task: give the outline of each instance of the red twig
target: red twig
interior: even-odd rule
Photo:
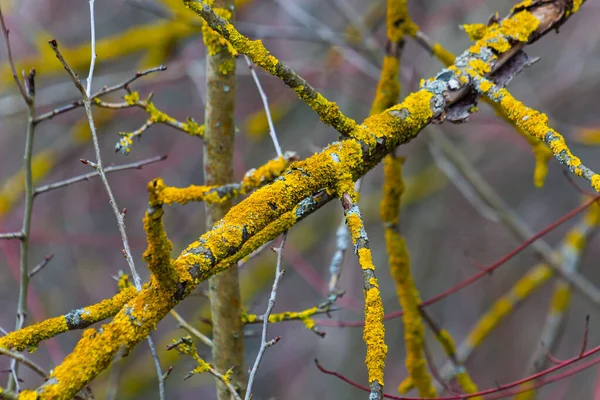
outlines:
[[[536,241],[586,209],[594,203],[600,200],[600,195],[597,195],[574,209],[540,231],[492,264],[488,267],[482,268],[480,272],[463,281],[443,292],[421,303],[421,307],[426,307],[435,303],[455,293],[485,276],[490,274]],[[360,327],[364,326],[364,320],[360,321],[334,321],[322,319],[317,319],[316,323],[321,326],[340,327]],[[384,315],[384,321],[396,318],[403,315],[403,310]]]
[[[545,376],[562,369],[599,352],[600,352],[600,345],[586,352],[540,372],[531,375],[527,377],[504,385],[500,384],[497,387],[470,394],[461,394],[450,396],[435,398],[438,400],[463,400],[475,397],[493,395],[490,399],[498,399],[503,398],[538,388],[547,384],[555,382],[575,374],[600,362],[600,358],[597,358],[578,366],[569,369],[552,377],[545,379],[541,379]],[[335,376],[347,383],[369,393],[370,389],[353,381],[339,373],[324,368],[315,360],[318,369],[324,373]],[[401,400],[434,400],[436,399],[430,398],[402,397],[384,394],[385,398]],[[510,390],[531,381],[536,381],[534,384],[524,389]]]

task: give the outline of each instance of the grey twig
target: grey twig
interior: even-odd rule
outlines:
[[[0,240],[7,240],[16,239],[20,240],[24,237],[23,236],[22,232],[10,232],[8,233],[0,233]]]
[[[28,359],[19,353],[0,347],[0,354],[7,356],[20,363],[26,366],[35,372],[43,378],[47,380],[48,373],[41,367],[34,362]]]
[[[260,94],[269,127],[269,133],[271,137],[273,143],[278,157],[283,157],[282,151],[278,140],[274,125],[270,111],[270,108],[268,103],[268,99],[264,91],[255,69],[253,64],[248,56],[244,55],[244,56],[252,77],[255,83]]]
[[[280,281],[284,274],[284,270],[282,267],[284,245],[287,237],[287,232],[284,232],[282,238],[280,246],[276,249],[277,255],[277,260],[275,276],[267,308],[263,316],[263,326],[261,338],[261,345],[259,351],[249,375],[247,388],[244,400],[249,400],[252,395],[252,387],[256,374],[266,350],[279,341],[280,337],[267,341],[267,333],[269,322],[269,316],[273,310]]]
[[[50,254],[46,256],[45,256],[42,262],[41,262],[37,265],[30,271],[29,272],[29,279],[30,279],[48,265],[49,262],[53,259],[54,255]]]
[[[518,240],[525,241],[535,235],[509,207],[483,178],[479,175],[477,171],[454,145],[451,141],[441,134],[430,135],[432,145],[440,147],[447,158],[473,187],[477,193],[490,207],[496,213],[498,218],[511,232]],[[600,307],[600,289],[576,271],[571,271],[565,268],[560,258],[546,241],[539,239],[531,244],[532,249],[541,256],[548,265],[565,281],[597,307]]]
[[[62,188],[78,182],[87,181],[91,178],[99,176],[99,172],[95,171],[50,184],[39,187],[35,189],[34,194],[36,196],[40,194]],[[141,169],[145,166],[165,160],[168,156],[166,155],[154,157],[136,162],[115,166],[110,166],[105,168],[104,171],[106,174],[114,172],[132,169]]]
[[[93,94],[89,99],[93,101],[107,94],[126,88],[137,79],[158,71],[164,71],[168,68],[162,65],[160,66],[141,71],[136,72],[134,76],[116,85],[110,86],[106,86]],[[34,123],[37,124],[47,119],[51,119],[56,116],[80,107],[84,107],[84,101],[82,99],[71,102],[72,103],[56,108],[46,113],[40,115],[35,118]]]
[[[170,310],[170,315],[179,323],[180,327],[184,329],[201,341],[210,348],[214,347],[213,346],[212,340],[206,336],[196,329],[191,325],[178,313],[174,310]]]
[[[92,167],[97,171],[104,186],[109,199],[109,203],[116,218],[123,245],[123,253],[129,266],[137,292],[142,289],[141,279],[136,269],[129,245],[123,213],[119,209],[115,198],[105,173],[97,134],[93,117],[89,92],[83,85],[81,81],[65,59],[61,52],[55,39],[51,39],[49,43],[56,56],[70,76],[74,84],[81,94],[92,137],[96,160]],[[159,384],[159,392],[161,400],[165,398],[163,375],[152,339],[148,336],[148,343],[157,368]],[[95,38],[93,4],[90,4],[91,15],[91,37]],[[95,58],[94,47],[92,47],[92,59],[91,64],[95,63]],[[88,82],[91,84],[92,76],[88,76]],[[93,73],[93,65],[90,68],[90,73]]]
[[[24,326],[27,310],[27,296],[29,283],[28,262],[29,240],[34,197],[33,190],[32,156],[35,126],[33,122],[35,118],[35,69],[31,69],[27,76],[23,70],[23,82],[19,80],[14,63],[9,38],[9,32],[5,24],[3,15],[0,8],[0,22],[6,43],[9,61],[14,79],[18,87],[23,99],[27,105],[28,114],[23,161],[23,166],[25,181],[25,202],[20,237],[20,269],[19,292],[15,330],[19,330]],[[17,358],[13,358],[10,368],[11,372],[8,382],[7,387],[9,391],[16,389],[18,390],[18,369]]]

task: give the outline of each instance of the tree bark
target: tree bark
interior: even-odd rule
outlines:
[[[205,33],[205,42],[207,46],[206,71],[206,98],[204,148],[204,177],[206,185],[221,185],[234,182],[233,169],[234,135],[235,131],[234,117],[235,95],[235,60],[226,47],[218,45],[206,37],[211,33]],[[220,373],[224,374],[233,367],[232,384],[242,394],[245,388],[246,380],[243,352],[243,326],[241,322],[241,306],[237,264],[219,274],[210,278],[209,287],[213,328],[213,364]],[[227,212],[231,206],[231,202],[227,201],[220,204],[206,204],[206,229],[210,230]],[[231,400],[231,394],[224,384],[217,382],[217,396],[219,400]],[[231,10],[233,19],[234,0],[215,0],[213,7]]]

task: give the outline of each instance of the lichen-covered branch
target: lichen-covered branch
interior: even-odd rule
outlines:
[[[535,165],[533,177],[535,187],[542,187],[548,172],[548,165],[553,153],[548,146],[542,141],[537,140],[535,137],[513,122],[508,116],[505,110],[497,103],[492,100],[487,96],[483,96],[481,100],[490,106],[498,116],[514,127],[517,132],[526,140],[531,147],[535,158]],[[456,56],[447,50],[439,43],[432,44],[431,40],[423,33],[420,31],[414,35],[415,39],[427,49],[446,66],[450,66],[454,64]]]
[[[162,217],[164,213],[163,207],[163,203],[159,200],[157,186],[158,180],[153,180],[148,184],[149,202],[147,210],[143,220],[146,237],[148,244],[146,250],[142,256],[152,274],[155,275],[158,281],[165,285],[172,285],[176,282],[177,277],[171,265],[171,258],[172,244],[165,233]]]
[[[242,35],[233,25],[217,15],[211,7],[205,3],[191,0],[183,0],[184,4],[204,19],[210,27],[220,34],[227,42],[232,52],[244,54],[255,64],[259,66],[272,75],[278,77],[287,85],[296,92],[299,98],[315,111],[324,123],[333,127],[344,136],[349,135],[356,127],[356,122],[342,114],[337,104],[328,100],[318,92],[304,79],[289,67],[270,54],[260,40],[251,40]]]
[[[352,202],[352,198],[347,192],[342,195],[342,205],[354,247],[354,251],[358,258],[363,277],[363,289],[365,300],[364,312],[365,316],[365,324],[363,334],[363,339],[366,345],[366,363],[371,391],[370,399],[375,400],[383,399],[384,375],[384,368],[388,348],[385,342],[385,328],[383,322],[384,310],[370,250],[368,238],[358,206]]]
[[[310,330],[323,338],[325,334],[317,329],[316,323],[312,317],[322,314],[328,313],[332,311],[332,307],[335,302],[341,295],[341,292],[333,295],[328,300],[316,306],[300,311],[288,311],[279,313],[271,314],[268,316],[269,323],[276,323],[288,321],[300,321]],[[264,322],[264,315],[250,314],[243,312],[242,315],[242,322],[247,325],[252,324],[259,324]]]
[[[158,179],[155,184],[155,191],[158,198],[163,204],[185,204],[192,201],[203,201],[207,203],[222,203],[228,200],[247,194],[251,191],[256,189],[269,183],[280,176],[289,166],[292,160],[296,159],[295,153],[287,152],[283,156],[271,160],[258,168],[254,168],[246,172],[241,182],[237,183],[230,183],[222,185],[208,185],[200,186],[194,185],[184,188],[178,188],[166,186],[162,180]]]
[[[401,196],[404,190],[404,184],[402,178],[402,158],[395,158],[390,155],[384,159],[384,193],[380,209],[382,221],[385,228],[386,249],[388,254],[390,273],[396,284],[396,289],[399,301],[403,311],[404,334],[406,355],[405,364],[411,381],[418,390],[419,396],[429,398],[435,398],[437,394],[428,371],[423,349],[425,332],[419,309],[421,300],[411,272],[409,255],[405,240],[399,233],[398,224]],[[399,389],[400,393],[404,393],[402,385]]]
[[[62,333],[77,329],[83,329],[95,323],[111,317],[118,313],[125,304],[135,296],[136,292],[134,287],[125,288],[113,297],[90,306],[79,308],[61,316],[50,318],[41,322],[10,333],[6,336],[0,337],[0,347],[20,351],[28,349],[32,351],[37,348],[38,344],[42,341],[56,336]]]
[[[197,362],[198,366],[187,374],[183,379],[188,379],[194,375],[207,372],[214,376],[218,381],[227,387],[231,394],[231,398],[237,400],[241,400],[241,397],[236,392],[235,388],[232,384],[232,374],[233,370],[229,369],[226,373],[222,374],[198,355],[195,344],[193,342],[190,336],[186,336],[174,341],[173,344],[168,347],[168,350],[175,348],[182,353],[191,357]]]
[[[476,84],[477,89],[499,104],[511,121],[537,139],[546,143],[550,148],[554,156],[560,163],[564,164],[577,176],[581,176],[590,182],[592,187],[598,192],[600,192],[600,175],[584,165],[580,159],[572,154],[562,135],[548,126],[548,119],[546,115],[528,107],[518,100],[513,97],[506,89],[501,89],[488,80],[478,75],[475,75],[471,77]]]
[[[109,365],[115,354],[123,347],[130,349],[146,337],[161,319],[181,300],[190,294],[198,284],[221,271],[295,224],[299,218],[309,214],[332,198],[331,193],[352,193],[352,183],[371,169],[398,146],[411,140],[434,118],[439,118],[448,106],[445,95],[457,93],[465,83],[448,79],[448,72],[444,71],[436,77],[424,82],[420,90],[407,96],[403,102],[381,113],[368,118],[352,132],[351,138],[333,143],[305,160],[296,162],[278,179],[269,185],[259,189],[238,205],[233,207],[222,220],[183,251],[173,265],[178,281],[174,287],[166,287],[158,283],[154,277],[101,331],[87,329],[73,351],[51,374],[49,382],[36,390],[40,398],[67,398],[73,395]],[[513,57],[511,52],[500,54],[501,61]],[[550,27],[559,27],[564,19],[553,22]]]

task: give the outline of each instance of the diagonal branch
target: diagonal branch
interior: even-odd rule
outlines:
[[[210,230],[189,246],[173,263],[179,280],[173,287],[153,281],[142,289],[102,331],[86,330],[72,353],[53,371],[50,381],[36,391],[40,398],[65,398],[73,395],[109,365],[114,356],[123,346],[130,349],[146,337],[156,325],[179,301],[188,296],[199,283],[227,268],[233,263],[275,237],[331,199],[331,193],[351,192],[352,183],[371,169],[398,146],[411,140],[435,118],[440,118],[454,100],[464,95],[463,87],[467,83],[452,79],[453,74],[445,70],[436,77],[425,81],[420,91],[411,94],[401,103],[381,113],[368,118],[351,132],[350,139],[333,143],[305,160],[294,163],[281,178],[260,189],[236,206]],[[494,39],[503,40],[508,44],[495,60],[487,60],[491,70],[514,56],[511,47],[519,47],[528,42],[530,37],[535,38],[562,24],[567,18],[561,18],[540,27],[530,27],[529,35],[518,36],[523,42],[508,41],[508,33],[499,30]],[[235,31],[229,30],[230,43],[248,45]],[[538,8],[534,14],[526,10],[520,11],[521,17],[546,18]],[[544,3],[548,8],[565,1],[555,0]],[[515,16],[511,16],[500,24],[513,25]],[[268,65],[274,66],[272,58],[263,53]],[[248,49],[264,48],[255,44]]]

